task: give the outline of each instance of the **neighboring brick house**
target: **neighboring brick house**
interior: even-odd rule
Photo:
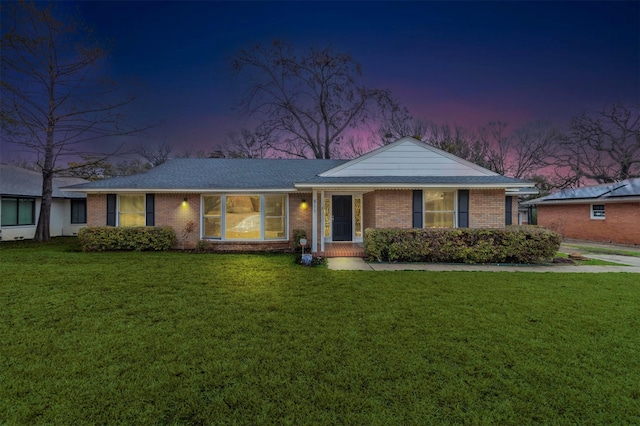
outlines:
[[[538,225],[553,229],[567,238],[634,245],[640,245],[640,178],[634,178],[611,184],[597,185],[565,190],[543,197],[522,204],[537,205]]]
[[[66,189],[88,193],[88,226],[172,226],[179,237],[189,222],[194,224],[194,232],[189,235],[186,247],[192,247],[201,239],[209,240],[224,250],[265,250],[291,247],[293,231],[299,229],[305,230],[313,253],[325,253],[326,245],[341,242],[362,243],[365,228],[459,227],[486,228],[500,228],[518,221],[517,196],[520,189],[533,187],[533,183],[502,176],[410,137],[406,137],[352,160],[238,159],[174,159],[144,174],[92,182]]]

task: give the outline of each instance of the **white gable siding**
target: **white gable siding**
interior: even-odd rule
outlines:
[[[495,173],[435,148],[419,142],[411,138],[403,138],[397,142],[379,149],[364,156],[321,174],[320,176],[329,177],[396,176],[495,176]]]

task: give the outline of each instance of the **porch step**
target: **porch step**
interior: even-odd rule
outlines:
[[[325,251],[321,255],[328,258],[335,257],[361,257],[361,258],[365,256],[364,249],[360,244],[352,243],[326,243],[325,246]]]

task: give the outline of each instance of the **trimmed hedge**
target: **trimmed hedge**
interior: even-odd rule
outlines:
[[[370,260],[383,261],[465,263],[509,263],[526,264],[539,263],[553,258],[558,251],[562,238],[559,234],[544,228],[531,226],[521,227],[514,226],[503,229],[442,228],[438,229],[366,229],[364,241],[365,254]]]
[[[88,227],[80,230],[78,237],[83,251],[162,251],[169,250],[174,244],[176,240],[176,234],[172,227]]]

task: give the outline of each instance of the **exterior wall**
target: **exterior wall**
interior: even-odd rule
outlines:
[[[376,199],[377,201],[376,191],[363,194],[363,227],[366,231],[367,228],[376,228],[376,218],[375,213],[377,209]]]
[[[200,212],[201,194],[187,193],[180,194],[176,193],[156,193],[154,209],[156,226],[170,226],[174,228],[177,237],[176,248],[193,249],[201,237],[201,221]],[[307,233],[307,239],[311,242],[312,216],[312,203],[311,194],[298,193],[289,195],[289,237],[287,241],[230,241],[208,240],[215,250],[226,251],[280,251],[292,248],[292,234],[295,229],[304,229]],[[89,226],[106,226],[106,194],[89,194],[87,204],[87,221]],[[306,210],[302,210],[300,206],[303,198],[310,205]],[[190,221],[193,225],[191,233],[185,233],[187,225]],[[186,197],[187,203],[183,203]]]
[[[74,236],[84,225],[70,224],[71,216],[69,199],[52,199],[50,223],[50,237],[67,236]],[[9,241],[27,239],[34,239],[36,228],[40,213],[41,205],[41,199],[36,198],[35,209],[35,214],[34,225],[12,226],[5,226],[0,229],[0,240],[5,241]]]
[[[640,202],[628,203],[605,203],[605,219],[590,219],[590,204],[542,205],[538,205],[538,225],[546,227],[560,233],[563,237],[576,239],[634,245],[640,244]]]
[[[106,194],[87,194],[87,226],[106,226],[106,201],[107,197]]]
[[[471,189],[469,193],[469,228],[505,228],[505,189]],[[514,211],[517,213],[517,207]]]
[[[304,230],[309,244],[311,244],[312,234],[312,224],[313,206],[312,193],[293,193],[289,195],[289,239],[293,242],[293,230]],[[302,209],[301,206],[302,200],[305,200],[308,206],[306,209]]]
[[[174,228],[177,238],[176,248],[182,248],[189,249],[194,248],[197,242],[200,238],[200,194],[174,193],[169,194],[161,193],[156,193],[154,203],[154,222],[156,226],[170,226]],[[191,232],[186,233],[188,223],[192,228]],[[187,202],[183,203],[186,197]]]
[[[373,204],[374,208],[374,212],[373,225],[378,228],[412,228],[412,220],[413,192],[410,190],[380,190],[373,193],[374,200]],[[371,206],[366,202],[364,202],[365,215],[369,215]],[[367,227],[365,219],[365,229]]]

